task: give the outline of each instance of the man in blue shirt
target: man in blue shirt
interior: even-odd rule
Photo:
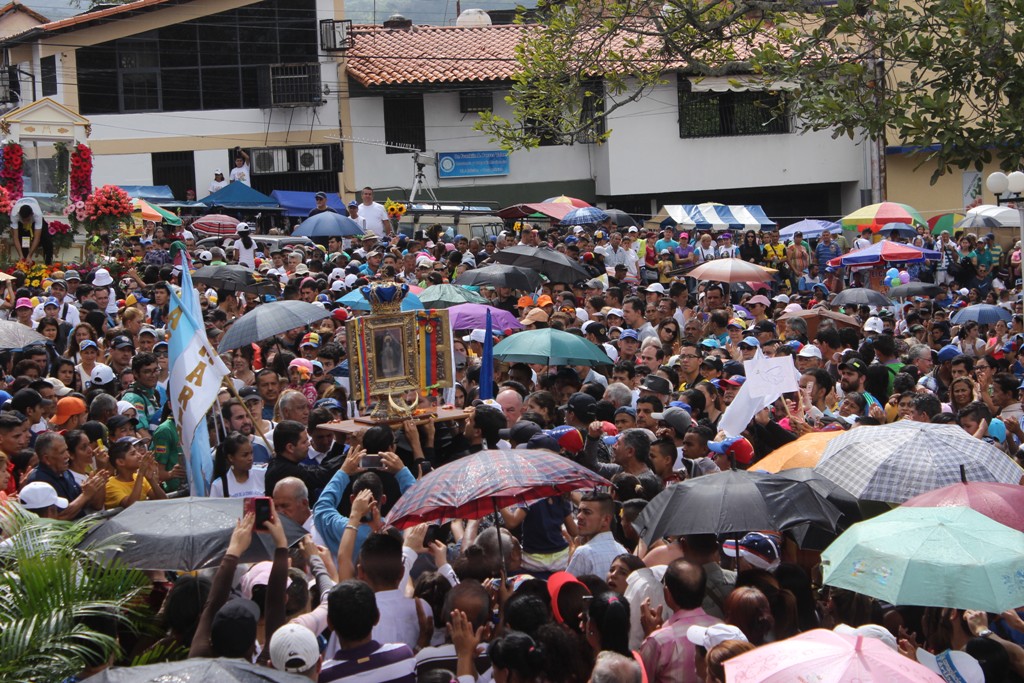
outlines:
[[[659,254],[664,250],[668,250],[670,251],[674,250],[679,246],[679,242],[674,240],[673,230],[670,228],[666,228],[663,233],[663,237],[655,243],[655,252]]]
[[[821,267],[828,265],[828,261],[841,255],[842,251],[838,244],[834,241],[830,232],[826,230],[820,237],[814,252],[816,263]]]

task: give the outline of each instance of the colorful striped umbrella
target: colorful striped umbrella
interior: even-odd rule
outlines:
[[[869,228],[876,233],[884,224],[896,222],[926,227],[927,223],[918,211],[909,205],[893,202],[884,202],[865,206],[842,218],[843,227],[855,228],[859,231]]]
[[[523,504],[583,489],[611,485],[605,478],[566,458],[548,451],[524,449],[485,450],[444,465],[419,480],[404,492],[384,520],[386,525],[403,529],[425,522],[453,519],[479,519],[504,507]]]
[[[543,203],[549,203],[568,204],[574,206],[572,207],[581,208],[590,207],[590,204],[580,199],[563,195],[558,196],[545,199]]]
[[[933,235],[939,235],[943,230],[947,231],[952,235],[956,224],[964,219],[964,215],[956,212],[950,212],[939,214],[928,219],[928,224],[931,229]]]
[[[882,240],[862,249],[851,251],[828,262],[831,267],[848,266],[875,265],[885,262],[920,262],[926,260],[938,260],[940,256],[939,252],[922,248],[907,244],[900,244],[886,240]]]
[[[158,223],[162,222],[179,227],[182,223],[182,219],[172,213],[141,199],[132,199],[133,213],[139,213],[144,220],[154,221]]]

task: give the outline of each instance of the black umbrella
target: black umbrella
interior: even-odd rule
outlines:
[[[529,268],[497,264],[469,270],[455,280],[455,284],[460,285],[481,286],[506,287],[517,290],[531,291],[536,289],[542,284],[542,278],[536,271]]]
[[[509,265],[531,268],[548,277],[552,282],[569,284],[582,280],[589,280],[592,276],[578,263],[573,261],[563,254],[552,249],[544,247],[514,246],[493,254],[492,259],[497,262]]]
[[[193,282],[218,289],[256,294],[279,291],[275,281],[258,278],[251,270],[243,266],[235,265],[224,265],[222,266],[204,266],[195,271],[192,275]]]
[[[49,343],[48,339],[38,332],[31,328],[14,321],[0,321],[0,349],[5,350],[21,349],[29,345],[36,343]]]
[[[801,549],[822,551],[843,531],[855,522],[863,521],[864,516],[857,500],[854,496],[836,484],[818,474],[811,468],[793,468],[778,472],[774,476],[791,481],[805,482],[831,503],[843,514],[836,529],[836,533],[807,523],[798,525],[788,530]]]
[[[174,499],[138,502],[105,521],[89,533],[82,542],[84,547],[118,534],[127,534],[129,541],[116,556],[130,567],[144,570],[193,571],[217,565],[226,551],[237,520],[243,516],[243,499],[189,497]],[[273,560],[275,545],[269,533],[254,533],[253,541],[240,560],[241,564]],[[288,517],[282,517],[289,544],[297,543],[307,532]]]
[[[837,306],[863,305],[870,306],[888,307],[892,305],[891,301],[888,297],[877,291],[865,288],[852,288],[844,290],[835,296],[831,303]]]
[[[685,481],[671,486],[651,500],[633,525],[648,544],[663,537],[696,534],[709,534],[739,536],[747,532],[761,530],[781,531],[805,523],[834,530],[841,516],[841,512],[808,483],[791,481],[760,472],[730,470]]]
[[[911,282],[906,284],[897,286],[890,289],[888,293],[889,297],[894,300],[903,299],[918,296],[936,296],[941,292],[941,288],[935,284],[923,282]]]
[[[310,678],[258,665],[239,659],[217,658],[190,658],[185,660],[140,666],[112,667],[86,679],[86,683],[162,683],[196,681],[214,681],[220,683],[308,683]]]
[[[619,227],[638,227],[638,224],[632,216],[622,210],[614,209],[604,209],[605,213],[612,218],[613,222]]]
[[[330,316],[331,312],[320,306],[297,300],[284,300],[259,305],[235,321],[224,335],[219,345],[218,351],[224,352],[243,347],[249,344],[259,342],[292,329],[299,328]]]

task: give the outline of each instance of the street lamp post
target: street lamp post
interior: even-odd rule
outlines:
[[[1007,174],[1000,172],[995,172],[989,175],[986,181],[987,188],[994,193],[998,205],[1014,203],[1018,213],[1019,226],[1022,249],[1024,249],[1024,172],[1016,171]],[[1004,193],[1009,195],[1004,197]]]

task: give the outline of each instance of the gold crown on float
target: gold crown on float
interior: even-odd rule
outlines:
[[[402,302],[409,291],[409,286],[405,284],[387,283],[373,283],[360,288],[360,292],[369,303],[373,314],[387,314],[400,312]]]

